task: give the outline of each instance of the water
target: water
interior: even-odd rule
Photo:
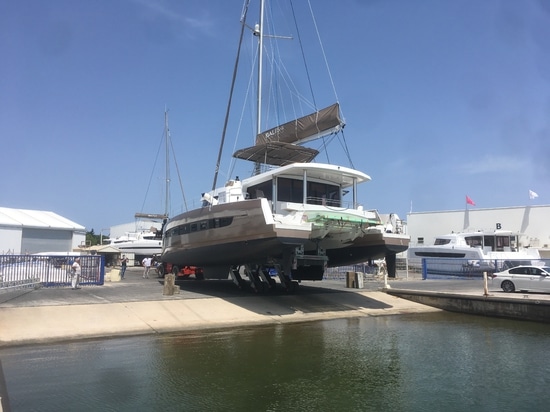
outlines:
[[[549,385],[550,358],[547,354],[550,343],[550,325],[470,316],[448,313],[423,314],[336,320],[225,331],[188,333],[178,335],[137,337],[1,349],[0,354],[12,411],[121,411],[152,410],[175,411],[470,411],[545,411],[550,400]]]

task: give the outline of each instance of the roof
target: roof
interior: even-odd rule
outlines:
[[[26,227],[31,228],[67,229],[72,230],[85,230],[85,227],[63,217],[51,211],[45,211],[21,209],[16,209],[0,207],[0,226]]]
[[[232,157],[270,165],[279,166],[287,165],[296,162],[310,162],[316,157],[319,152],[314,149],[288,143],[276,142],[270,142],[263,144],[254,146],[239,150],[234,153]]]

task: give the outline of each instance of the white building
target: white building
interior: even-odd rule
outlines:
[[[464,210],[421,212],[412,212],[407,215],[407,231],[411,238],[410,247],[420,244],[433,244],[436,236],[456,232],[464,232],[482,230],[494,230],[498,229],[507,230],[521,234],[520,243],[525,247],[550,249],[550,205],[538,205],[536,206],[526,206],[485,209],[470,207]]]
[[[0,207],[0,253],[5,254],[30,254],[44,252],[69,252],[85,243],[86,231],[85,227],[69,220],[53,212],[33,210],[17,209]]]

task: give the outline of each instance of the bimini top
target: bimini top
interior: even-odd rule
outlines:
[[[268,142],[263,144],[250,147],[236,151],[233,155],[233,157],[258,163],[267,164],[275,166],[284,166],[296,162],[301,163],[306,162],[310,162],[316,157],[319,152],[314,149],[283,142]]]
[[[239,150],[234,153],[232,157],[275,166],[282,166],[297,162],[311,162],[319,152],[315,149],[299,146],[299,144],[338,132],[344,127],[344,122],[340,119],[339,104],[336,103],[328,107],[263,132],[257,135],[254,146]]]

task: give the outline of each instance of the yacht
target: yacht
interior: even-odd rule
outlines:
[[[496,230],[494,231],[482,231],[460,232],[437,236],[433,245],[418,245],[409,247],[407,253],[409,261],[409,266],[421,266],[424,258],[429,273],[447,273],[466,274],[499,271],[508,267],[523,264],[530,264],[540,259],[540,255],[537,249],[520,247],[520,234],[504,230]]]

